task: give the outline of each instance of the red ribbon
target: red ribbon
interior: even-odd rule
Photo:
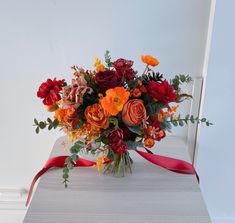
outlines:
[[[192,164],[182,160],[177,159],[159,155],[153,154],[150,150],[146,149],[147,153],[139,150],[135,150],[137,153],[145,159],[154,164],[161,167],[177,173],[187,174],[191,174],[196,175],[198,181],[199,183],[199,178],[197,173],[195,169]],[[65,167],[65,159],[69,156],[59,156],[48,159],[47,161],[43,168],[39,171],[33,179],[32,183],[31,184],[26,202],[26,207],[29,204],[33,190],[35,184],[40,177],[51,168],[56,167],[61,167],[59,168]],[[96,162],[91,161],[80,158],[79,158],[75,164],[74,162],[74,167],[90,167],[96,165]],[[105,161],[105,163],[109,162],[110,161]]]

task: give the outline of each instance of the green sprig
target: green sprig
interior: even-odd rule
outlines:
[[[49,131],[50,130],[54,128],[55,130],[58,127],[59,123],[57,119],[52,120],[49,118],[48,117],[46,121],[38,121],[35,117],[34,120],[34,126],[36,126],[35,132],[38,134],[40,130],[41,128],[41,130],[46,128],[47,126]]]

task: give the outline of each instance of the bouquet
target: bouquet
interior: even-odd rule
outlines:
[[[67,186],[70,171],[79,158],[80,152],[84,150],[93,154],[99,154],[96,165],[100,170],[102,167],[104,174],[112,174],[118,177],[123,177],[126,171],[131,172],[131,166],[133,162],[129,153],[130,150],[135,150],[139,147],[146,148],[148,152],[157,141],[161,141],[165,137],[167,132],[171,132],[172,126],[183,126],[189,123],[204,123],[208,126],[212,124],[205,118],[200,118],[189,115],[182,117],[176,113],[180,103],[187,99],[191,99],[193,96],[181,91],[181,84],[187,84],[193,80],[189,75],[177,75],[169,81],[163,78],[163,75],[153,69],[159,64],[158,60],[150,55],[141,56],[141,60],[145,66],[142,73],[139,76],[133,67],[134,61],[121,58],[112,62],[109,52],[105,52],[104,64],[99,58],[95,58],[94,70],[87,70],[81,67],[76,66],[72,66],[73,76],[72,81],[67,83],[65,80],[49,79],[40,86],[37,92],[37,96],[42,99],[47,111],[54,113],[54,119],[48,118],[44,121],[33,120],[36,127],[36,133],[39,133],[40,129],[48,128],[48,130],[59,128],[63,130],[71,139],[73,145],[70,149],[71,155],[65,159],[65,164],[63,168],[63,183]]]

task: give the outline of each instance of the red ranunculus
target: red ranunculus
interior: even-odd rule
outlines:
[[[103,93],[105,93],[105,91],[111,88],[114,88],[118,86],[122,86],[123,81],[122,78],[120,78],[117,72],[113,70],[104,70],[106,71],[101,71],[97,73],[96,73],[95,77],[95,81],[96,83]]]
[[[170,85],[165,79],[164,81],[160,83],[153,81],[152,81],[146,86],[147,92],[148,95],[156,99],[160,102],[166,103],[175,102],[176,100],[176,94],[172,85]]]
[[[37,92],[37,95],[38,97],[43,99],[43,104],[46,105],[52,105],[57,104],[55,103],[61,99],[60,92],[62,90],[62,86],[65,80],[56,80],[56,78],[53,79],[55,80],[47,79],[47,81],[42,83],[39,88]]]
[[[121,58],[112,63],[112,65],[116,70],[118,73],[120,77],[124,77],[127,81],[133,80],[135,76],[136,72],[132,69],[132,66],[134,62],[130,60],[126,60]]]
[[[123,144],[123,140],[124,138],[123,134],[123,130],[119,128],[116,129],[109,133],[107,140],[108,138],[108,143],[111,148],[115,150],[116,149]]]

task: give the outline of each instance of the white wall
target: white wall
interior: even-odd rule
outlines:
[[[38,136],[34,134],[32,123],[34,116],[43,119],[48,115],[43,108],[41,102],[35,96],[36,90],[40,83],[45,80],[48,76],[62,78],[71,78],[70,66],[76,64],[90,67],[95,56],[102,57],[105,50],[109,48],[114,58],[122,57],[135,59],[137,69],[143,68],[138,57],[143,53],[150,53],[157,56],[161,62],[159,69],[168,77],[180,73],[188,73],[195,77],[202,73],[208,15],[210,1],[200,0],[168,0],[151,0],[143,1],[131,0],[111,1],[107,0],[97,1],[59,1],[54,0],[46,1],[23,1],[1,1],[0,13],[1,17],[0,22],[1,31],[0,40],[0,79],[1,83],[0,94],[1,99],[0,132],[0,146],[1,150],[0,163],[0,172],[1,178],[0,187],[27,187],[33,175],[42,165],[48,156],[52,145],[59,133],[44,132]]]
[[[158,57],[161,62],[159,69],[168,78],[176,74],[183,73],[189,74],[195,77],[202,74],[207,31],[208,18],[210,6],[210,0],[117,0],[85,0],[81,1],[43,0],[38,1],[26,0],[0,0],[0,84],[0,97],[1,101],[0,110],[0,188],[28,188],[30,182],[36,171],[40,169],[49,155],[53,143],[61,133],[44,131],[40,135],[36,135],[32,126],[32,118],[45,119],[48,115],[43,108],[41,101],[36,98],[36,92],[38,85],[49,76],[70,79],[71,77],[70,66],[75,64],[91,67],[95,56],[102,57],[106,49],[110,50],[114,58],[124,57],[136,60],[135,69],[144,69],[138,57],[142,54],[149,53]],[[177,133],[186,136],[187,127]],[[215,120],[212,115],[210,119]]]
[[[205,98],[205,102],[203,110],[204,116],[208,117],[214,122],[214,126],[209,129],[203,128],[201,130],[198,159],[198,168],[201,181],[201,186],[205,200],[211,216],[214,222],[219,223],[235,222],[235,179],[234,175],[235,165],[235,143],[234,139],[235,135],[235,118],[234,114],[235,108],[235,102],[234,98],[235,94],[234,56],[235,48],[234,39],[235,41],[235,31],[234,26],[235,16],[234,12],[235,6],[235,1],[231,0],[217,0],[216,7],[214,25],[208,71],[208,75],[206,85]]]

